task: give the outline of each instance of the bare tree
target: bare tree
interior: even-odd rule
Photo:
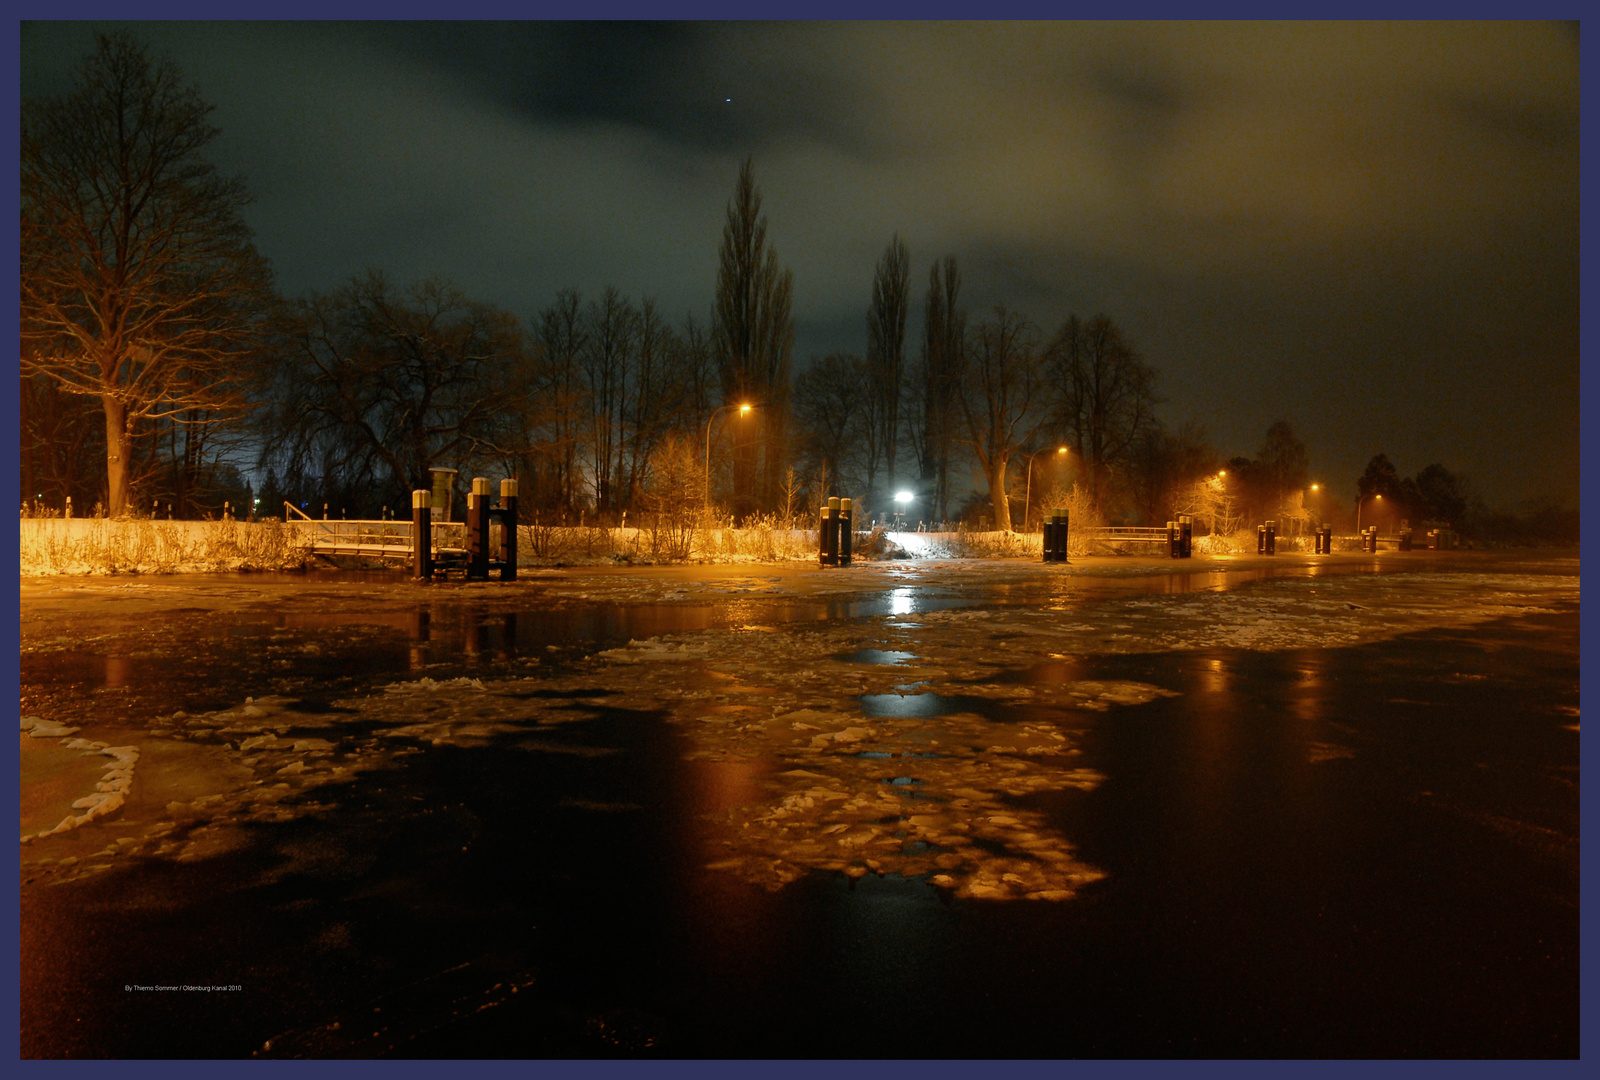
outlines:
[[[21,497],[36,512],[62,510],[69,497],[77,507],[86,508],[103,499],[105,450],[97,403],[83,396],[65,393],[48,376],[34,375],[21,377],[19,403]]]
[[[648,475],[641,490],[643,506],[654,515],[651,542],[653,554],[682,559],[690,556],[695,528],[703,513],[703,478],[698,444],[693,437],[681,432],[670,432],[664,436],[652,453]]]
[[[619,483],[625,506],[632,506],[650,466],[656,447],[673,427],[689,431],[693,425],[696,373],[692,365],[679,362],[685,359],[683,346],[673,329],[661,316],[653,298],[645,297],[639,311],[639,334],[629,401],[627,439],[627,459]]]
[[[1009,501],[1006,490],[1007,469],[1012,455],[1035,436],[1040,427],[1044,374],[1038,348],[1038,331],[1025,316],[996,305],[991,318],[980,321],[965,352],[963,391],[958,397],[972,447],[987,480],[991,505],[998,529],[1011,532]]]
[[[1053,392],[1052,425],[1067,433],[1087,481],[1090,496],[1098,509],[1104,506],[1110,472],[1133,454],[1141,434],[1155,422],[1155,373],[1140,357],[1109,318],[1101,314],[1084,323],[1075,315],[1068,318],[1051,341],[1047,353]]]
[[[158,60],[126,33],[97,36],[96,51],[84,59],[71,94],[24,104],[21,136],[21,322],[24,372],[45,374],[65,391],[98,398],[104,412],[108,510],[115,517],[128,513],[135,433],[146,418],[215,424],[236,418],[247,404],[245,382],[263,341],[263,323],[274,302],[270,274],[241,215],[250,198],[241,179],[221,176],[202,154],[220,132],[207,122],[211,109],[169,60]]]
[[[933,485],[933,500],[941,520],[948,519],[949,477],[959,422],[957,396],[965,336],[965,313],[957,307],[961,281],[955,257],[947,256],[932,266],[925,303],[921,377],[918,384],[922,407],[920,458],[922,480]]]
[[[429,467],[439,465],[465,469],[514,462],[528,449],[516,441],[529,405],[529,360],[516,318],[508,313],[470,300],[448,284],[428,280],[401,294],[378,271],[371,271],[330,295],[313,295],[299,303],[278,375],[265,459],[291,476],[320,476],[324,483],[342,478],[358,497],[363,486],[377,489],[365,501],[399,505],[411,489],[430,486]]]
[[[582,357],[582,368],[586,384],[588,461],[596,510],[603,513],[622,509],[617,485],[627,441],[625,429],[628,406],[628,386],[638,344],[639,312],[615,287],[607,287],[599,298],[591,302],[585,316],[587,346]]]
[[[1159,424],[1151,424],[1141,433],[1130,456],[1128,474],[1130,493],[1139,519],[1147,525],[1158,525],[1172,518],[1175,512],[1194,514],[1196,484],[1215,475],[1222,466],[1222,455],[1211,446],[1203,428],[1187,422],[1174,432]]]
[[[551,509],[571,511],[578,507],[580,470],[577,456],[580,437],[579,420],[587,406],[580,361],[587,348],[587,327],[583,318],[582,295],[575,289],[564,289],[558,292],[555,302],[539,314],[538,341],[542,355],[538,370],[537,399],[549,406],[549,430],[542,433],[544,473],[533,496]]]
[[[713,337],[725,401],[760,404],[757,418],[762,434],[761,444],[744,443],[735,452],[735,510],[742,513],[774,506],[787,460],[787,433],[790,408],[789,391],[794,333],[792,314],[792,272],[781,268],[775,251],[766,246],[767,219],[761,214],[761,197],[753,178],[753,161],[747,158],[741,167],[734,196],[727,204],[717,278]]]
[[[815,360],[795,380],[795,414],[800,450],[807,476],[816,478],[816,497],[856,493],[866,494],[869,472],[863,449],[868,426],[864,400],[856,390],[865,378],[865,363],[856,355],[834,354]]]
[[[880,259],[875,273],[868,316],[867,370],[869,399],[873,414],[871,440],[874,452],[869,487],[874,479],[879,455],[887,468],[888,491],[892,494],[896,487],[896,462],[900,429],[900,408],[904,378],[904,345],[908,290],[909,256],[907,247],[896,233]]]
[[[1296,435],[1288,422],[1280,419],[1268,428],[1254,463],[1254,471],[1257,482],[1266,495],[1265,506],[1268,511],[1280,513],[1298,507],[1309,473],[1309,454],[1305,445]]]

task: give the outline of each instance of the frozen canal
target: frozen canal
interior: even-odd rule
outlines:
[[[1066,566],[1004,561],[537,571],[513,584],[415,586],[396,574],[23,580],[21,590],[21,1021],[23,1057],[584,1057],[1575,1056],[1578,1051],[1578,560],[1418,552],[1375,556],[1081,560]]]

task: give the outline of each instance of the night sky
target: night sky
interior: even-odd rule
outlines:
[[[865,314],[876,260],[895,231],[911,248],[913,295],[907,352],[920,346],[920,306],[931,259],[958,256],[970,318],[1003,301],[1052,331],[1069,313],[1111,315],[1160,374],[1166,422],[1198,421],[1223,453],[1253,455],[1272,421],[1287,418],[1310,448],[1314,477],[1353,501],[1355,478],[1373,453],[1386,452],[1404,476],[1436,460],[1465,475],[1492,506],[1544,495],[1577,502],[1579,452],[1579,35],[1565,24],[551,24],[151,23],[129,27],[175,61],[216,107],[216,163],[245,176],[257,199],[248,216],[286,294],[331,289],[370,265],[403,282],[437,274],[530,320],[563,287],[653,295],[668,315],[708,321],[723,214],[742,158],[753,154],[773,246],[794,273],[797,365],[832,350],[865,352]],[[60,93],[100,23],[33,23],[21,30],[22,94]]]

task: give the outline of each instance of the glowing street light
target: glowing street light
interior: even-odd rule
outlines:
[[[1356,531],[1359,533],[1361,530],[1360,520],[1361,522],[1361,506],[1366,496],[1358,496],[1357,505]],[[1372,496],[1375,500],[1382,500],[1382,494],[1376,494]]]
[[[909,503],[914,500],[914,492],[902,490],[896,493],[894,497],[895,502],[903,505]]]
[[[1028,521],[1031,505],[1031,473],[1035,456],[1045,450],[1041,449],[1030,456],[1025,491],[1024,518],[1024,532],[1028,527]],[[1055,449],[1056,455],[1064,455],[1069,452],[1067,447],[1062,446]]]
[[[709,496],[709,467],[711,426],[718,414],[729,409],[737,408],[741,416],[748,414],[754,406],[746,403],[726,405],[715,409],[708,419],[706,435],[705,470],[705,483],[704,504],[708,512],[710,507]]]

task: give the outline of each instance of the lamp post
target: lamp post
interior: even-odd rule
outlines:
[[[748,404],[730,404],[716,408],[708,419],[706,435],[705,474],[705,507],[709,512],[709,466],[711,427],[717,415],[722,412],[736,407],[743,416],[751,410],[752,406]]]
[[[895,494],[894,501],[896,505],[895,518],[896,531],[902,531],[904,527],[903,518],[906,509],[915,498],[914,492],[902,490]]]
[[[1356,532],[1360,534],[1361,528],[1360,522],[1361,520],[1361,506],[1366,496],[1358,496],[1357,505]],[[1375,493],[1372,497],[1377,500],[1381,500],[1383,495]]]
[[[1037,454],[1045,451],[1042,449],[1030,455],[1025,492],[1024,521],[1024,531],[1026,533],[1031,505],[1031,471]],[[1059,455],[1064,455],[1069,452],[1067,447],[1061,446],[1054,451]]]

